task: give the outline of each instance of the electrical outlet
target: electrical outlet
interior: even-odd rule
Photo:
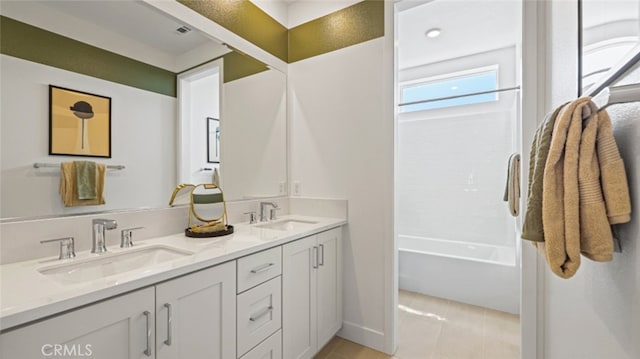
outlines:
[[[301,183],[298,181],[294,181],[293,186],[293,194],[299,196],[301,193]]]
[[[286,182],[280,182],[279,185],[279,194],[282,195],[286,194]]]

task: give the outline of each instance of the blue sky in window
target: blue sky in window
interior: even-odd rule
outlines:
[[[443,80],[424,83],[402,89],[401,96],[402,103],[453,96],[497,89],[497,71],[490,71],[471,75]],[[409,112],[449,107],[488,102],[497,100],[497,93],[491,93],[489,94],[475,95],[452,99],[405,106],[402,107],[402,112]]]

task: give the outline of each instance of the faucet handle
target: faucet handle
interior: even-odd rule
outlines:
[[[257,223],[257,220],[256,211],[251,211],[247,212],[244,212],[244,214],[248,214],[249,216],[249,224],[253,224]]]
[[[281,210],[282,208],[276,206],[276,207],[270,209],[270,213],[269,220],[273,220],[272,221],[277,219],[277,211]]]
[[[44,240],[40,241],[40,243],[60,242],[60,249],[59,258],[60,260],[73,258],[76,256],[75,251],[74,241],[74,237],[65,237],[61,238]]]
[[[121,231],[121,242],[120,246],[121,248],[132,247],[133,245],[132,239],[134,230],[144,229],[146,227],[131,227],[133,228],[129,228],[123,229]]]

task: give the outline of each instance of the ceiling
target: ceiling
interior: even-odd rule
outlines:
[[[89,21],[95,25],[153,47],[170,54],[179,55],[211,41],[198,31],[192,31],[183,35],[178,35],[177,28],[184,25],[157,10],[147,6],[143,3],[134,1],[43,1],[45,5],[72,16]]]
[[[307,22],[351,6],[363,0],[249,0],[270,16],[287,28],[292,28]]]
[[[141,1],[127,0],[109,1],[105,0],[79,1],[40,0],[36,1],[2,1],[2,9],[4,15],[56,33],[172,71],[177,72],[209,60],[230,51],[219,42],[194,29],[182,35],[175,30],[184,24]]]
[[[520,42],[520,31],[521,25],[520,2],[516,0],[499,0],[449,1],[438,0],[420,3],[413,2],[412,6],[399,11],[397,26],[398,30],[399,62],[399,68],[404,69],[510,46]],[[442,30],[441,35],[436,38],[427,38],[424,33],[431,28],[438,28]]]

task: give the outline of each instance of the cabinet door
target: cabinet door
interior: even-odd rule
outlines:
[[[156,290],[156,323],[157,359],[196,358],[221,359],[236,359],[235,341],[236,325],[235,319],[236,303],[235,261],[207,269],[157,285]]]
[[[282,275],[283,299],[283,322],[282,326],[283,344],[283,359],[303,359],[312,358],[317,350],[316,286],[317,254],[316,237],[312,236],[283,245],[283,271]]]
[[[33,324],[0,335],[0,358],[89,357],[93,359],[133,358],[137,359],[153,357],[154,337],[154,288],[148,288],[95,304]]]
[[[337,228],[318,234],[319,262],[317,273],[317,282],[318,297],[317,306],[318,348],[322,347],[335,335],[342,325],[342,261],[341,228]]]

